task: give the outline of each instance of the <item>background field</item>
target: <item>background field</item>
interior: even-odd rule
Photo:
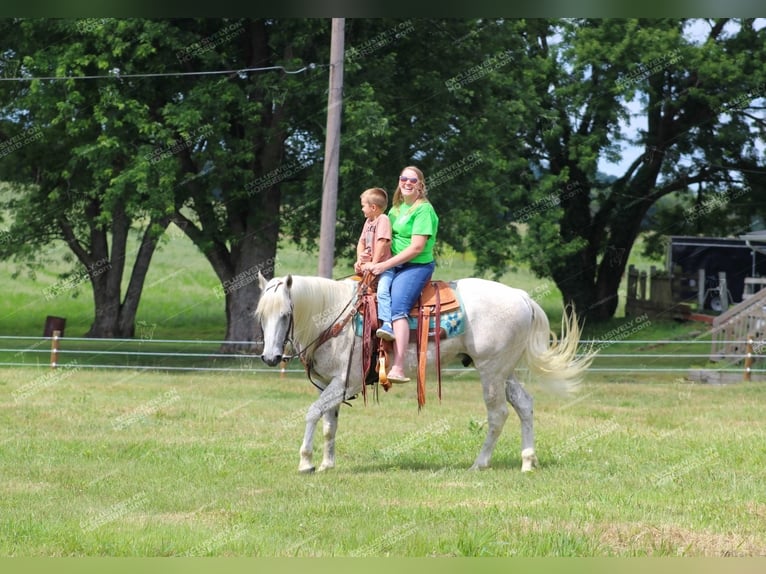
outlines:
[[[78,283],[75,288],[55,291],[56,297],[45,298],[51,287],[60,283],[60,274],[72,268],[66,260],[67,252],[63,246],[54,247],[45,253],[46,264],[32,271],[11,262],[0,262],[0,286],[5,294],[0,300],[0,363],[8,365],[45,364],[49,362],[49,343],[40,341],[47,315],[66,318],[65,334],[70,340],[62,346],[62,351],[95,351],[85,356],[69,357],[69,360],[79,359],[79,364],[171,366],[228,367],[234,363],[217,357],[218,343],[225,334],[224,301],[215,295],[220,285],[210,266],[192,243],[176,228],[171,226],[150,267],[137,315],[136,342],[122,343],[110,341],[76,342],[71,340],[84,334],[92,322],[93,308],[91,289],[87,282]],[[709,339],[698,324],[683,324],[671,321],[650,321],[637,325],[624,317],[625,286],[620,291],[621,300],[616,317],[609,322],[584,326],[584,338],[615,340],[615,332],[620,332],[619,340],[700,340],[700,346],[685,347],[687,352],[701,354],[709,352]],[[544,309],[557,331],[562,314],[561,294],[551,280],[538,278],[520,266],[500,277],[503,283],[527,290]],[[295,273],[313,275],[317,273],[317,256],[297,251],[287,244],[280,246],[276,263],[276,274]],[[439,258],[435,277],[446,280],[474,275],[472,256],[455,253],[447,249]],[[139,360],[124,355],[103,355],[104,350],[118,353],[137,352],[211,353],[209,357],[198,360],[189,358],[171,359],[146,356]],[[629,260],[647,270],[650,264],[661,266],[662,262],[642,259],[639,244]],[[339,259],[334,270],[334,277],[347,276],[351,271],[350,262]],[[602,354],[624,354],[625,348],[617,344],[602,348]],[[706,360],[701,358],[683,366],[705,366]],[[613,359],[608,366],[623,366],[627,363],[621,359]],[[165,340],[187,341],[179,344],[157,342]],[[3,339],[17,336],[31,337],[27,340]],[[647,358],[648,363],[663,363],[661,359]],[[678,353],[678,348],[668,348],[668,354]]]
[[[138,324],[153,328],[153,338],[176,339],[222,339],[225,332],[224,301],[214,295],[220,284],[210,265],[182,232],[171,224],[162,244],[152,260],[137,316]],[[32,272],[14,263],[0,261],[0,282],[7,295],[0,302],[0,335],[41,335],[46,315],[62,316],[67,319],[66,331],[69,336],[82,336],[87,330],[93,317],[91,288],[87,282],[83,282],[73,289],[64,290],[52,299],[45,299],[46,289],[60,281],[59,274],[71,268],[71,264],[65,261],[68,250],[62,245],[51,248],[45,255],[46,264]],[[553,312],[553,318],[560,318],[561,296],[553,281],[537,279],[524,268],[503,276],[501,281],[534,292],[538,301]],[[317,274],[317,255],[298,251],[288,243],[279,248],[275,269],[277,275],[289,273],[311,275]],[[469,255],[456,254],[447,248],[439,259],[435,277],[448,280],[473,275],[473,258]],[[338,258],[334,271],[335,278],[352,274],[351,262]]]
[[[316,394],[301,372],[266,371],[256,358],[216,358],[216,343],[224,334],[222,301],[215,298],[216,277],[188,240],[173,230],[153,262],[138,317],[138,339],[132,343],[63,341],[62,349],[94,349],[92,354],[64,356],[59,370],[48,369],[48,341],[39,341],[47,314],[67,317],[67,337],[84,334],[92,317],[90,292],[86,284],[47,302],[43,290],[58,281],[64,251],[52,250],[45,269],[12,280],[14,264],[0,263],[0,283],[7,293],[0,303],[0,336],[23,335],[31,340],[3,339],[2,362],[28,365],[0,369],[0,556],[677,556],[766,555],[764,479],[763,383],[720,386],[694,384],[684,377],[687,366],[706,363],[709,341],[700,325],[648,320],[628,334],[632,321],[619,316],[606,325],[586,326],[585,337],[608,338],[601,355],[624,355],[596,365],[616,367],[615,372],[590,371],[577,397],[559,397],[532,383],[528,386],[536,401],[537,447],[542,467],[532,475],[520,474],[519,422],[512,412],[488,472],[467,472],[484,438],[486,415],[474,371],[446,371],[444,399],[440,405],[431,388],[426,409],[418,415],[414,386],[399,386],[365,406],[360,396],[341,411],[337,470],[305,477],[296,472],[305,411]],[[123,370],[88,369],[106,359],[95,351],[157,349],[163,339],[188,340],[172,347],[176,351],[210,350],[204,359],[110,356]],[[530,290],[557,326],[562,308],[556,286],[521,269],[505,275],[501,281]],[[287,248],[281,249],[276,272],[315,274],[316,258]],[[448,279],[473,275],[470,257],[446,253],[440,262],[438,277]],[[234,372],[167,372],[155,368],[181,365],[238,369]],[[682,351],[701,354],[684,362],[672,356]],[[633,339],[650,341],[626,349],[618,343]],[[339,263],[335,276],[350,272]],[[679,371],[656,371],[671,365]]]

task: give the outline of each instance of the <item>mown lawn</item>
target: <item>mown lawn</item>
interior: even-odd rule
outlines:
[[[694,384],[670,377],[590,375],[576,396],[565,399],[531,383],[530,390],[536,400],[537,451],[542,467],[532,474],[520,474],[519,424],[511,413],[489,471],[468,472],[485,434],[485,416],[480,387],[473,374],[447,375],[441,405],[430,388],[427,407],[418,415],[414,386],[398,386],[365,405],[360,397],[341,410],[336,470],[300,476],[297,465],[305,409],[315,397],[313,388],[299,373],[218,374],[28,368],[0,370],[0,556],[255,556],[259,557],[436,556],[756,556],[766,554],[764,482],[766,478],[762,382],[720,386]],[[321,433],[317,433],[315,455],[321,458]]]

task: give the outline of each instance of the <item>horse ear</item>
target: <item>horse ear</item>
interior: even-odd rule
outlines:
[[[269,282],[266,279],[262,274],[260,270],[258,272],[258,278],[260,290],[263,291]]]
[[[287,289],[289,290],[291,288],[293,279],[291,274],[287,276],[285,281]]]

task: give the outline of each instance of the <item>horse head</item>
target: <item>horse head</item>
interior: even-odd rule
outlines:
[[[293,327],[293,305],[290,294],[292,283],[292,275],[282,278],[273,278],[268,282],[259,271],[259,284],[261,291],[259,302],[255,314],[256,320],[260,323],[264,339],[262,359],[266,364],[273,367],[282,361],[285,346],[292,336],[291,332]]]

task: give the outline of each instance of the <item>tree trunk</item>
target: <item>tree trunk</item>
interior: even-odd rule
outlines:
[[[120,325],[120,294],[110,289],[108,276],[111,272],[111,263],[107,263],[102,269],[94,270],[98,275],[91,274],[91,281],[94,297],[94,319],[85,336],[96,338],[129,338],[133,333],[126,334],[122,331]]]
[[[254,312],[258,302],[260,290],[257,278],[260,271],[267,279],[273,277],[276,258],[279,218],[279,193],[276,186],[262,195],[260,204],[257,208],[253,202],[247,209],[255,213],[245,218],[246,226],[242,228],[241,239],[233,243],[231,248],[221,241],[209,241],[204,230],[179,212],[174,213],[173,220],[203,252],[221,282],[214,292],[216,300],[225,299],[226,324],[225,342],[219,350],[223,353],[260,353],[261,331],[254,318]]]
[[[572,257],[553,274],[554,281],[561,292],[565,305],[573,307],[578,316],[583,318],[588,317],[593,305],[595,291],[593,287],[595,274],[593,267],[585,268],[577,257]]]
[[[106,240],[106,231],[92,230],[91,235],[92,239],[101,233],[104,237],[94,241],[93,262],[88,265],[87,271],[92,285],[94,296],[95,318],[85,337],[104,338],[133,338],[135,334],[135,319],[143,287],[150,262],[157,245],[157,224],[164,230],[169,222],[169,218],[151,221],[143,235],[133,267],[124,300],[121,300],[121,285],[126,263],[127,234],[130,227],[130,220],[122,214],[115,213],[112,229],[112,252],[110,258],[105,250]]]
[[[259,272],[268,278],[273,277],[276,248],[276,243],[265,245],[256,241],[246,241],[234,252],[239,255],[234,262],[235,272],[232,278],[224,281],[216,293],[225,297],[226,319],[227,323],[225,341],[220,352],[231,353],[261,353],[262,333],[254,318],[254,314],[260,294],[258,279]]]
[[[608,217],[609,231],[604,237],[594,236],[587,237],[589,243],[582,250],[572,255],[554,276],[554,280],[561,291],[566,304],[573,304],[579,316],[595,322],[605,321],[613,317],[619,305],[619,289],[631,250],[637,237],[641,221],[646,212],[646,203],[637,199],[632,210],[623,209]],[[598,252],[603,244],[603,253],[599,263],[593,254]]]
[[[170,221],[170,217],[163,217],[158,220],[152,219],[144,232],[133,267],[120,311],[119,322],[119,329],[123,337],[133,338],[135,334],[135,319],[149,266],[161,234],[165,232]]]
[[[565,257],[554,267],[552,275],[554,280],[561,291],[566,305],[572,305],[578,316],[585,317],[591,315],[596,299],[596,292],[595,288],[597,273],[598,236],[593,234],[593,225],[590,210],[590,186],[587,178],[574,163],[570,163],[566,157],[562,156],[552,163],[556,176],[560,174],[562,166],[566,166],[569,173],[568,184],[559,190],[560,204],[564,211],[561,219],[559,228],[561,239],[567,243],[585,238],[587,242],[583,247]]]

